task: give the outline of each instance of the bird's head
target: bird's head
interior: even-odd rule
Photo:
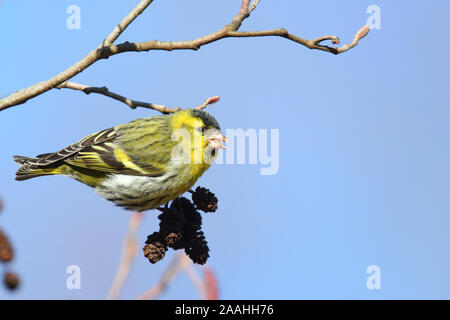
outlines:
[[[192,150],[199,150],[214,158],[216,157],[218,149],[222,148],[225,149],[224,142],[227,141],[225,137],[222,133],[218,122],[212,115],[205,111],[196,109],[186,109],[172,114],[171,119],[172,127],[176,130],[181,130],[179,136],[183,136],[183,139],[189,140],[189,148]],[[191,139],[186,139],[186,134]]]
[[[199,120],[199,123],[194,129],[205,137],[207,144],[213,148],[216,149],[222,148],[225,149],[225,146],[223,144],[226,140],[225,136],[222,133],[219,125],[215,118],[210,114],[206,111],[193,109],[191,111],[192,115],[195,119]]]

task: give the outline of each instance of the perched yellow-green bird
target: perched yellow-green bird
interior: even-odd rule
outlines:
[[[189,190],[210,165],[217,155],[219,148],[224,148],[223,143],[226,139],[220,130],[220,126],[213,116],[203,110],[187,109],[172,114],[140,119],[93,134],[57,152],[39,155],[35,158],[14,156],[14,160],[21,165],[16,174],[16,180],[24,180],[40,176],[57,174],[68,176],[92,187],[101,196],[127,209],[141,211],[156,208],[179,196]]]

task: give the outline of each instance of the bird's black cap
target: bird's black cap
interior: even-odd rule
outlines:
[[[205,111],[196,109],[193,109],[192,111],[192,115],[201,119],[207,128],[211,128],[210,127],[220,130],[220,127],[217,121],[212,115]]]

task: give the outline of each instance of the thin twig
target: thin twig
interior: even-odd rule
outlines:
[[[249,10],[249,14],[250,13],[256,8],[260,1],[261,0],[254,0],[250,6]]]
[[[116,274],[114,281],[107,298],[110,299],[118,299],[119,296],[127,279],[133,262],[137,254],[138,250],[138,244],[136,240],[137,233],[142,221],[142,213],[136,212],[131,215],[127,234],[124,240],[123,248],[119,267]]]
[[[64,88],[81,91],[88,95],[91,93],[95,93],[103,95],[112,98],[121,102],[127,105],[132,109],[139,107],[156,110],[164,114],[174,113],[181,110],[181,108],[170,108],[164,105],[154,104],[130,99],[110,91],[107,87],[95,87],[84,85],[79,83],[71,82],[66,81],[60,85],[55,88],[60,89]],[[195,107],[195,109],[204,109],[209,105],[217,103],[220,99],[220,96],[215,96],[206,99],[203,103]]]
[[[285,29],[279,29],[263,31],[239,32],[238,30],[243,22],[258,5],[259,0],[254,0],[249,9],[249,0],[243,0],[240,10],[230,23],[214,33],[188,41],[163,41],[135,42],[137,43],[126,42],[115,45],[113,43],[135,18],[141,14],[153,0],[142,0],[137,7],[130,12],[123,20],[98,47],[90,52],[87,56],[64,71],[58,74],[49,80],[38,83],[27,88],[16,92],[0,101],[0,111],[4,110],[13,106],[19,105],[47,91],[57,87],[75,76],[96,62],[102,59],[106,59],[113,55],[119,54],[125,52],[135,52],[155,50],[197,50],[204,45],[226,38],[235,37],[253,37],[276,36],[285,38],[305,46],[309,48],[337,54],[345,52],[357,45],[359,41],[367,34],[369,30],[368,26],[365,26],[358,31],[351,43],[340,47],[332,47],[320,44],[322,41],[331,39],[336,45],[339,41],[338,37],[332,36],[321,37],[314,40],[305,39],[291,34]]]
[[[112,44],[133,21],[154,1],[152,0],[144,0],[139,3],[113,30],[103,42],[101,46],[108,45]]]
[[[194,108],[195,109],[201,110],[205,108],[209,105],[215,104],[216,103],[220,100],[220,96],[215,96],[213,97],[207,98],[203,103],[199,105]]]
[[[167,288],[171,281],[173,281],[178,274],[182,271],[185,271],[188,277],[196,288],[199,294],[200,298],[205,299],[207,296],[207,292],[203,281],[194,270],[192,261],[186,254],[182,253],[177,253],[164,272],[163,275],[156,285],[141,295],[136,299],[141,300],[147,300],[154,299],[162,294]]]
[[[198,292],[201,299],[205,299],[207,294],[206,291],[205,285],[203,280],[197,273],[194,269],[192,261],[189,257],[186,256],[187,260],[188,260],[186,264],[184,266],[184,270],[186,273],[191,282],[196,288]]]
[[[243,0],[242,2],[240,11],[242,12],[246,12],[248,11],[249,1],[250,0]]]
[[[204,298],[207,300],[218,300],[219,296],[217,279],[212,270],[208,267],[203,266],[202,268],[203,276],[203,286],[205,290],[205,294]]]
[[[136,109],[137,107],[141,107],[158,111],[164,114],[172,113],[181,110],[181,108],[169,108],[164,105],[150,103],[134,100],[128,98],[112,92],[106,87],[93,87],[73,82],[67,81],[56,87],[58,89],[66,88],[74,90],[78,90],[83,92],[86,94],[95,93],[104,95],[119,101],[127,105],[132,109]]]
[[[179,272],[183,270],[183,265],[185,262],[184,258],[185,254],[181,253],[176,254],[171,262],[156,285],[141,295],[136,299],[141,300],[148,300],[153,299],[157,297],[162,294],[167,287],[170,282],[174,279]]]

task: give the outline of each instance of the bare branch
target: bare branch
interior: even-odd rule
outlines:
[[[204,267],[202,268],[203,276],[203,286],[205,290],[205,294],[204,298],[207,300],[218,300],[219,296],[217,278],[209,267]]]
[[[310,49],[317,49],[332,52],[330,53],[339,54],[345,52],[356,46],[361,39],[362,39],[369,33],[370,29],[368,25],[365,25],[357,31],[352,42],[344,45],[340,47],[332,47],[321,45],[320,43],[326,40],[330,40],[334,44],[338,44],[341,42],[337,36],[327,36],[318,38],[313,40],[314,44]]]
[[[172,113],[181,110],[181,108],[169,108],[164,105],[162,105],[133,100],[112,92],[106,87],[92,87],[77,83],[73,82],[67,82],[67,81],[56,87],[58,89],[66,88],[74,90],[78,90],[83,92],[86,94],[95,93],[104,95],[119,101],[127,105],[132,109],[136,109],[137,107],[141,107],[158,111],[164,114]]]
[[[119,23],[103,42],[100,46],[101,47],[105,45],[109,45],[113,43],[130,24],[154,1],[152,0],[146,0],[142,1]]]
[[[207,289],[204,282],[193,269],[193,263],[191,259],[184,253],[177,253],[164,272],[161,278],[156,285],[141,295],[136,299],[141,300],[147,300],[154,299],[162,294],[167,288],[171,281],[173,281],[178,274],[182,271],[186,272],[188,277],[192,283],[196,288],[199,294],[202,299],[208,298]]]
[[[193,285],[194,285],[198,292],[201,299],[205,299],[207,295],[207,288],[206,288],[203,280],[197,273],[194,269],[194,265],[192,261],[189,257],[185,256],[187,261],[184,265],[184,270]]]
[[[186,263],[186,258],[185,260],[186,255],[180,253],[175,255],[175,256],[163,274],[163,275],[157,284],[153,287],[141,295],[136,299],[141,300],[146,300],[153,299],[162,294],[169,284],[184,267],[184,263]]]
[[[138,212],[134,212],[130,220],[128,231],[126,237],[124,241],[122,254],[120,264],[108,296],[108,299],[117,299],[119,296],[127,279],[133,262],[135,258],[138,251],[138,245],[136,240],[136,236],[142,220],[142,213]]]
[[[122,21],[97,48],[91,51],[87,56],[64,71],[58,74],[52,78],[46,81],[40,82],[25,89],[20,90],[1,100],[0,101],[0,111],[1,111],[13,106],[22,104],[31,99],[56,87],[65,81],[70,79],[83,71],[97,61],[101,59],[100,50],[105,44],[109,45],[113,43],[134,20],[138,16],[154,1],[152,0],[142,0]]]
[[[249,0],[243,0],[242,2],[240,11],[243,12],[247,12],[248,10],[249,4]]]
[[[249,10],[249,14],[250,13],[256,8],[260,1],[261,0],[254,0],[250,6]]]
[[[277,36],[285,38],[305,46],[311,49],[314,49],[332,53],[336,55],[347,51],[356,46],[360,40],[366,36],[369,32],[369,28],[366,24],[357,32],[352,42],[344,45],[340,47],[332,47],[320,44],[326,40],[330,40],[334,44],[340,44],[340,41],[338,37],[333,35],[320,37],[313,40],[306,39],[290,34],[287,30],[283,28],[271,30],[261,31],[254,31],[246,32],[232,31],[228,32],[228,37],[258,37]]]
[[[0,111],[4,110],[10,107],[21,104],[51,89],[56,88],[66,81],[75,76],[99,60],[108,58],[113,55],[119,54],[125,52],[135,52],[155,50],[197,50],[204,45],[226,38],[235,37],[257,37],[276,36],[285,38],[300,44],[309,48],[337,54],[343,53],[356,46],[361,39],[369,33],[369,27],[365,26],[358,31],[351,43],[338,47],[327,46],[320,44],[326,40],[331,40],[333,44],[339,44],[339,38],[335,36],[328,36],[322,37],[312,40],[305,39],[291,34],[285,29],[281,28],[272,30],[243,32],[238,31],[242,23],[258,5],[259,0],[254,0],[250,5],[248,0],[242,0],[241,8],[237,15],[233,18],[232,22],[216,32],[188,41],[158,41],[138,42],[134,43],[126,42],[115,45],[113,43],[133,20],[145,10],[152,1],[150,0],[143,0],[136,8],[132,10],[104,41],[101,45],[92,51],[84,58],[69,68],[50,79],[14,93],[0,101]]]

